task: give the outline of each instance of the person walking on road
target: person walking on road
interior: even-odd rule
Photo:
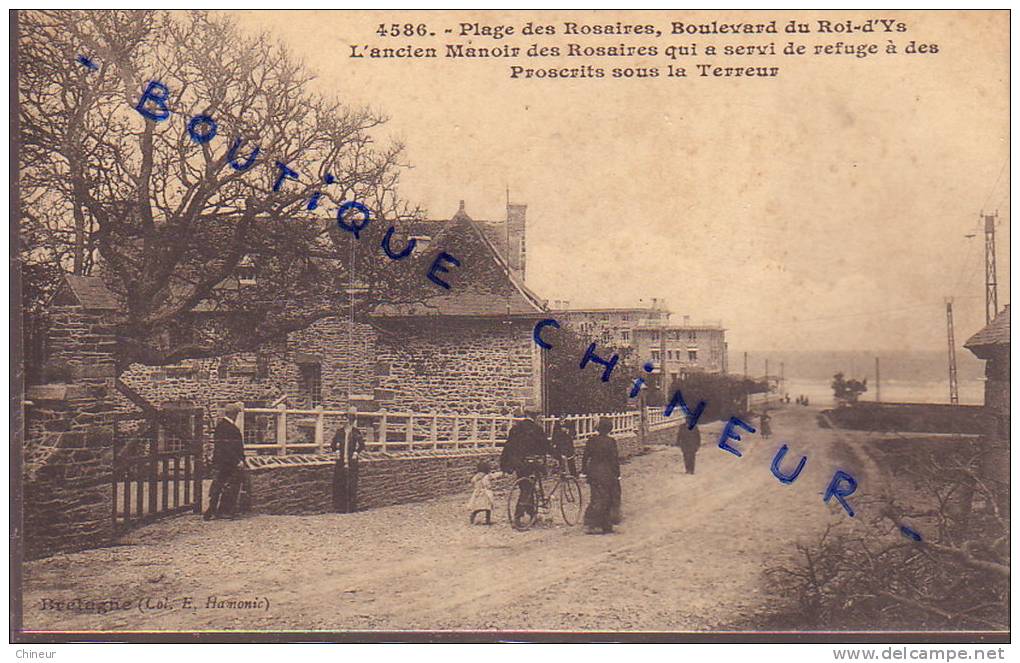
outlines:
[[[694,475],[696,453],[700,449],[701,443],[700,432],[696,424],[693,428],[689,428],[687,422],[685,421],[680,424],[677,437],[677,443],[681,450],[684,462],[686,474]]]
[[[771,428],[770,424],[771,418],[767,411],[768,410],[763,410],[759,422],[759,430],[763,439],[768,439],[771,435]]]
[[[604,533],[611,533],[613,528],[614,493],[619,485],[620,470],[617,443],[609,434],[612,430],[612,422],[606,418],[601,418],[596,426],[597,434],[587,441],[582,459],[582,476],[586,476],[590,486],[591,496],[590,503],[584,514],[585,533],[593,534],[600,530]]]
[[[337,453],[334,475],[333,488],[333,505],[336,512],[345,513],[357,511],[358,474],[359,455],[365,450],[364,437],[356,425],[357,409],[349,408],[347,415],[347,422],[338,429],[334,435],[331,445],[331,450]]]
[[[236,498],[232,505],[230,499],[224,493],[225,489],[234,484],[239,485],[244,461],[244,447],[241,433],[235,421],[243,406],[238,403],[232,403],[225,406],[223,415],[217,424],[214,433],[214,446],[212,462],[214,477],[210,490],[210,503],[204,515],[205,521],[220,516],[233,517],[236,506]]]

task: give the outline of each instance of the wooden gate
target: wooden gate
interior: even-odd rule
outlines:
[[[188,511],[201,512],[203,487],[203,409],[189,407],[159,411],[157,416],[145,413],[117,415],[114,422],[113,495],[112,511],[114,528],[118,533],[158,518]]]

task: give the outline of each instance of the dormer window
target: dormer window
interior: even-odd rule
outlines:
[[[431,237],[426,235],[411,235],[408,240],[413,240],[416,242],[415,251],[420,254],[427,250],[431,241]]]
[[[251,286],[256,285],[256,273],[254,260],[249,255],[245,255],[239,263],[237,269],[238,284],[242,286]]]

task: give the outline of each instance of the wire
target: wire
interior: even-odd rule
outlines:
[[[1004,160],[997,177],[990,190],[984,205],[982,209],[986,209],[997,186],[1009,162],[1009,155],[1007,154]]]
[[[913,305],[875,311],[864,311],[833,316],[827,316],[815,318],[801,319],[784,323],[772,324],[770,326],[800,325],[815,322],[820,322],[859,317],[870,317],[925,308],[929,308],[937,304],[944,304],[944,300],[937,302],[930,302],[920,303]],[[953,298],[959,300],[976,298],[980,295],[967,295]]]

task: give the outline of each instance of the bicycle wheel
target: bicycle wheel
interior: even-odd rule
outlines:
[[[514,483],[508,496],[508,517],[514,529],[525,530],[530,528],[537,520],[537,511],[535,497],[535,483],[531,477],[522,477]]]
[[[580,522],[583,512],[583,494],[579,483],[576,478],[570,476],[566,476],[560,479],[559,487],[557,491],[561,514],[567,524],[572,526]]]

